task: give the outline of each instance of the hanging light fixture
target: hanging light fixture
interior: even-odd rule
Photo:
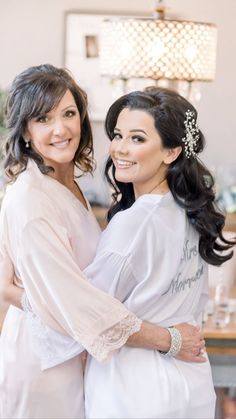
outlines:
[[[158,8],[158,18],[142,18],[136,17],[132,18],[124,17],[106,19],[102,24],[100,44],[100,68],[101,74],[114,79],[147,78],[158,80],[163,79],[193,81],[210,81],[214,79],[215,75],[217,29],[214,24],[207,23],[164,19],[164,7]]]

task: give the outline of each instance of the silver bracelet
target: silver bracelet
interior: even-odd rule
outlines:
[[[167,329],[169,332],[171,337],[171,341],[170,350],[169,348],[168,352],[158,351],[162,354],[166,356],[166,355],[174,357],[175,356],[178,354],[181,348],[182,344],[182,337],[180,332],[177,328],[173,327],[168,327]]]

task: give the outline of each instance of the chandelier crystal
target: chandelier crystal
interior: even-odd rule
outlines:
[[[217,27],[213,24],[198,22],[148,18],[114,18],[103,21],[100,42],[100,73],[115,79],[145,78],[149,78],[157,80],[162,79],[194,81],[210,81],[214,79],[215,75],[216,52],[217,36]]]

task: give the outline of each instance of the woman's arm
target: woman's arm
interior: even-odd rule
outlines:
[[[15,277],[14,274],[14,268],[11,260],[8,253],[5,248],[0,246],[0,300],[4,303],[9,305],[11,304],[21,309],[21,297],[23,293],[23,289],[15,285],[14,282]]]
[[[206,359],[204,355],[205,349],[205,343],[202,332],[198,326],[197,327],[187,323],[181,323],[174,326],[180,331],[182,339],[182,343],[180,351],[176,357],[181,360],[187,362],[198,362],[196,363],[206,362]],[[171,342],[171,338],[169,333],[167,329],[160,326],[154,325],[147,322],[142,322],[142,325],[140,331],[130,336],[127,342],[128,345],[134,347],[144,347],[148,349],[156,349],[160,351],[166,352],[169,350]]]
[[[22,309],[21,300],[24,290],[16,285],[8,279],[6,280],[1,280],[0,297],[3,302],[8,304],[13,305],[21,309]]]
[[[127,344],[132,347],[140,347],[150,349],[154,349],[166,352],[169,350],[171,341],[170,335],[167,329],[147,322],[143,322],[139,332],[135,333],[129,337]],[[202,334],[199,328],[186,323],[182,323],[175,326],[180,331],[182,338],[182,342],[181,349],[177,357],[183,361],[194,362],[205,362],[206,358],[199,353],[204,349],[205,345]],[[22,309],[21,303],[24,290],[13,283],[13,278],[9,279],[1,280],[1,288],[0,292],[3,301],[10,304]]]

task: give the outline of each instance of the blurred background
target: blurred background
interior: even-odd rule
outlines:
[[[109,144],[104,132],[104,118],[110,103],[118,96],[127,91],[138,89],[151,84],[162,84],[177,89],[193,102],[198,111],[200,127],[205,134],[207,145],[201,157],[215,176],[218,203],[227,214],[226,229],[230,232],[236,231],[236,119],[235,115],[236,79],[236,29],[235,25],[236,7],[236,0],[187,0],[171,0],[165,1],[137,0],[0,0],[0,137],[3,141],[5,133],[2,109],[6,92],[16,74],[30,66],[48,63],[58,66],[66,66],[88,94],[89,109],[94,135],[95,156],[97,160],[97,168],[93,180],[90,176],[80,180],[89,199],[93,204],[100,222],[104,225],[104,212],[109,202],[109,191],[103,179],[103,170]],[[104,18],[127,16],[164,17],[155,9],[165,7],[165,18],[210,23],[217,27],[217,39],[215,55],[215,71],[211,79],[206,81],[184,79],[180,81],[171,80],[164,77],[158,81],[153,77],[139,79],[128,75],[122,77],[111,74],[105,77],[100,74],[101,23]],[[222,282],[227,285],[223,305],[227,305],[227,322],[220,325],[213,320],[213,311],[220,293],[211,295],[212,299],[205,320],[206,336],[208,340],[214,371],[214,378],[218,394],[217,418],[236,418],[236,305],[236,275],[235,270],[236,264],[235,260],[223,270],[210,270],[211,281],[216,279],[222,294]],[[4,193],[4,180],[0,153],[0,200]],[[230,324],[230,331],[228,335],[224,331]],[[230,377],[228,381],[221,378],[226,375]],[[208,39],[206,33],[203,43]],[[184,42],[188,42],[187,35]],[[114,52],[118,54],[118,48]]]
[[[126,14],[151,16],[157,3],[152,0],[116,0],[49,0],[0,0],[0,88],[4,90],[8,88],[15,75],[29,66],[48,62],[60,66],[70,63],[75,71],[74,63],[67,54],[75,47],[76,40],[66,38],[67,34],[71,35],[69,25],[68,12],[74,12],[78,15],[85,14],[115,15],[119,16]],[[236,130],[235,105],[236,87],[235,81],[236,67],[236,45],[235,26],[236,0],[227,0],[223,3],[219,0],[165,0],[167,18],[177,17],[178,19],[213,23],[217,26],[218,34],[216,57],[216,70],[214,80],[209,82],[194,82],[200,90],[200,100],[195,104],[199,113],[199,124],[207,138],[207,145],[202,158],[209,166],[217,179],[217,186],[222,193],[235,185],[236,173],[236,166],[235,162],[236,150],[235,134]],[[108,196],[100,179],[100,174],[103,168],[103,161],[106,155],[108,143],[103,130],[103,117],[106,112],[109,101],[102,83],[99,91],[97,80],[92,71],[87,74],[78,68],[74,75],[87,91],[89,96],[89,101],[94,102],[93,91],[97,89],[96,103],[100,112],[94,113],[93,126],[95,141],[95,151],[98,162],[98,168],[93,186],[86,180],[86,190],[93,195],[93,199],[102,202],[106,201]],[[97,23],[92,21],[87,23],[87,35],[97,35]],[[91,56],[86,60],[90,63],[85,69],[96,67],[98,72],[96,52],[95,57]],[[225,193],[226,207],[231,207],[233,198]],[[83,27],[78,37],[77,51],[83,52],[82,47],[78,46]],[[139,84],[133,84],[134,88],[140,88]],[[230,194],[235,193],[234,187]]]

